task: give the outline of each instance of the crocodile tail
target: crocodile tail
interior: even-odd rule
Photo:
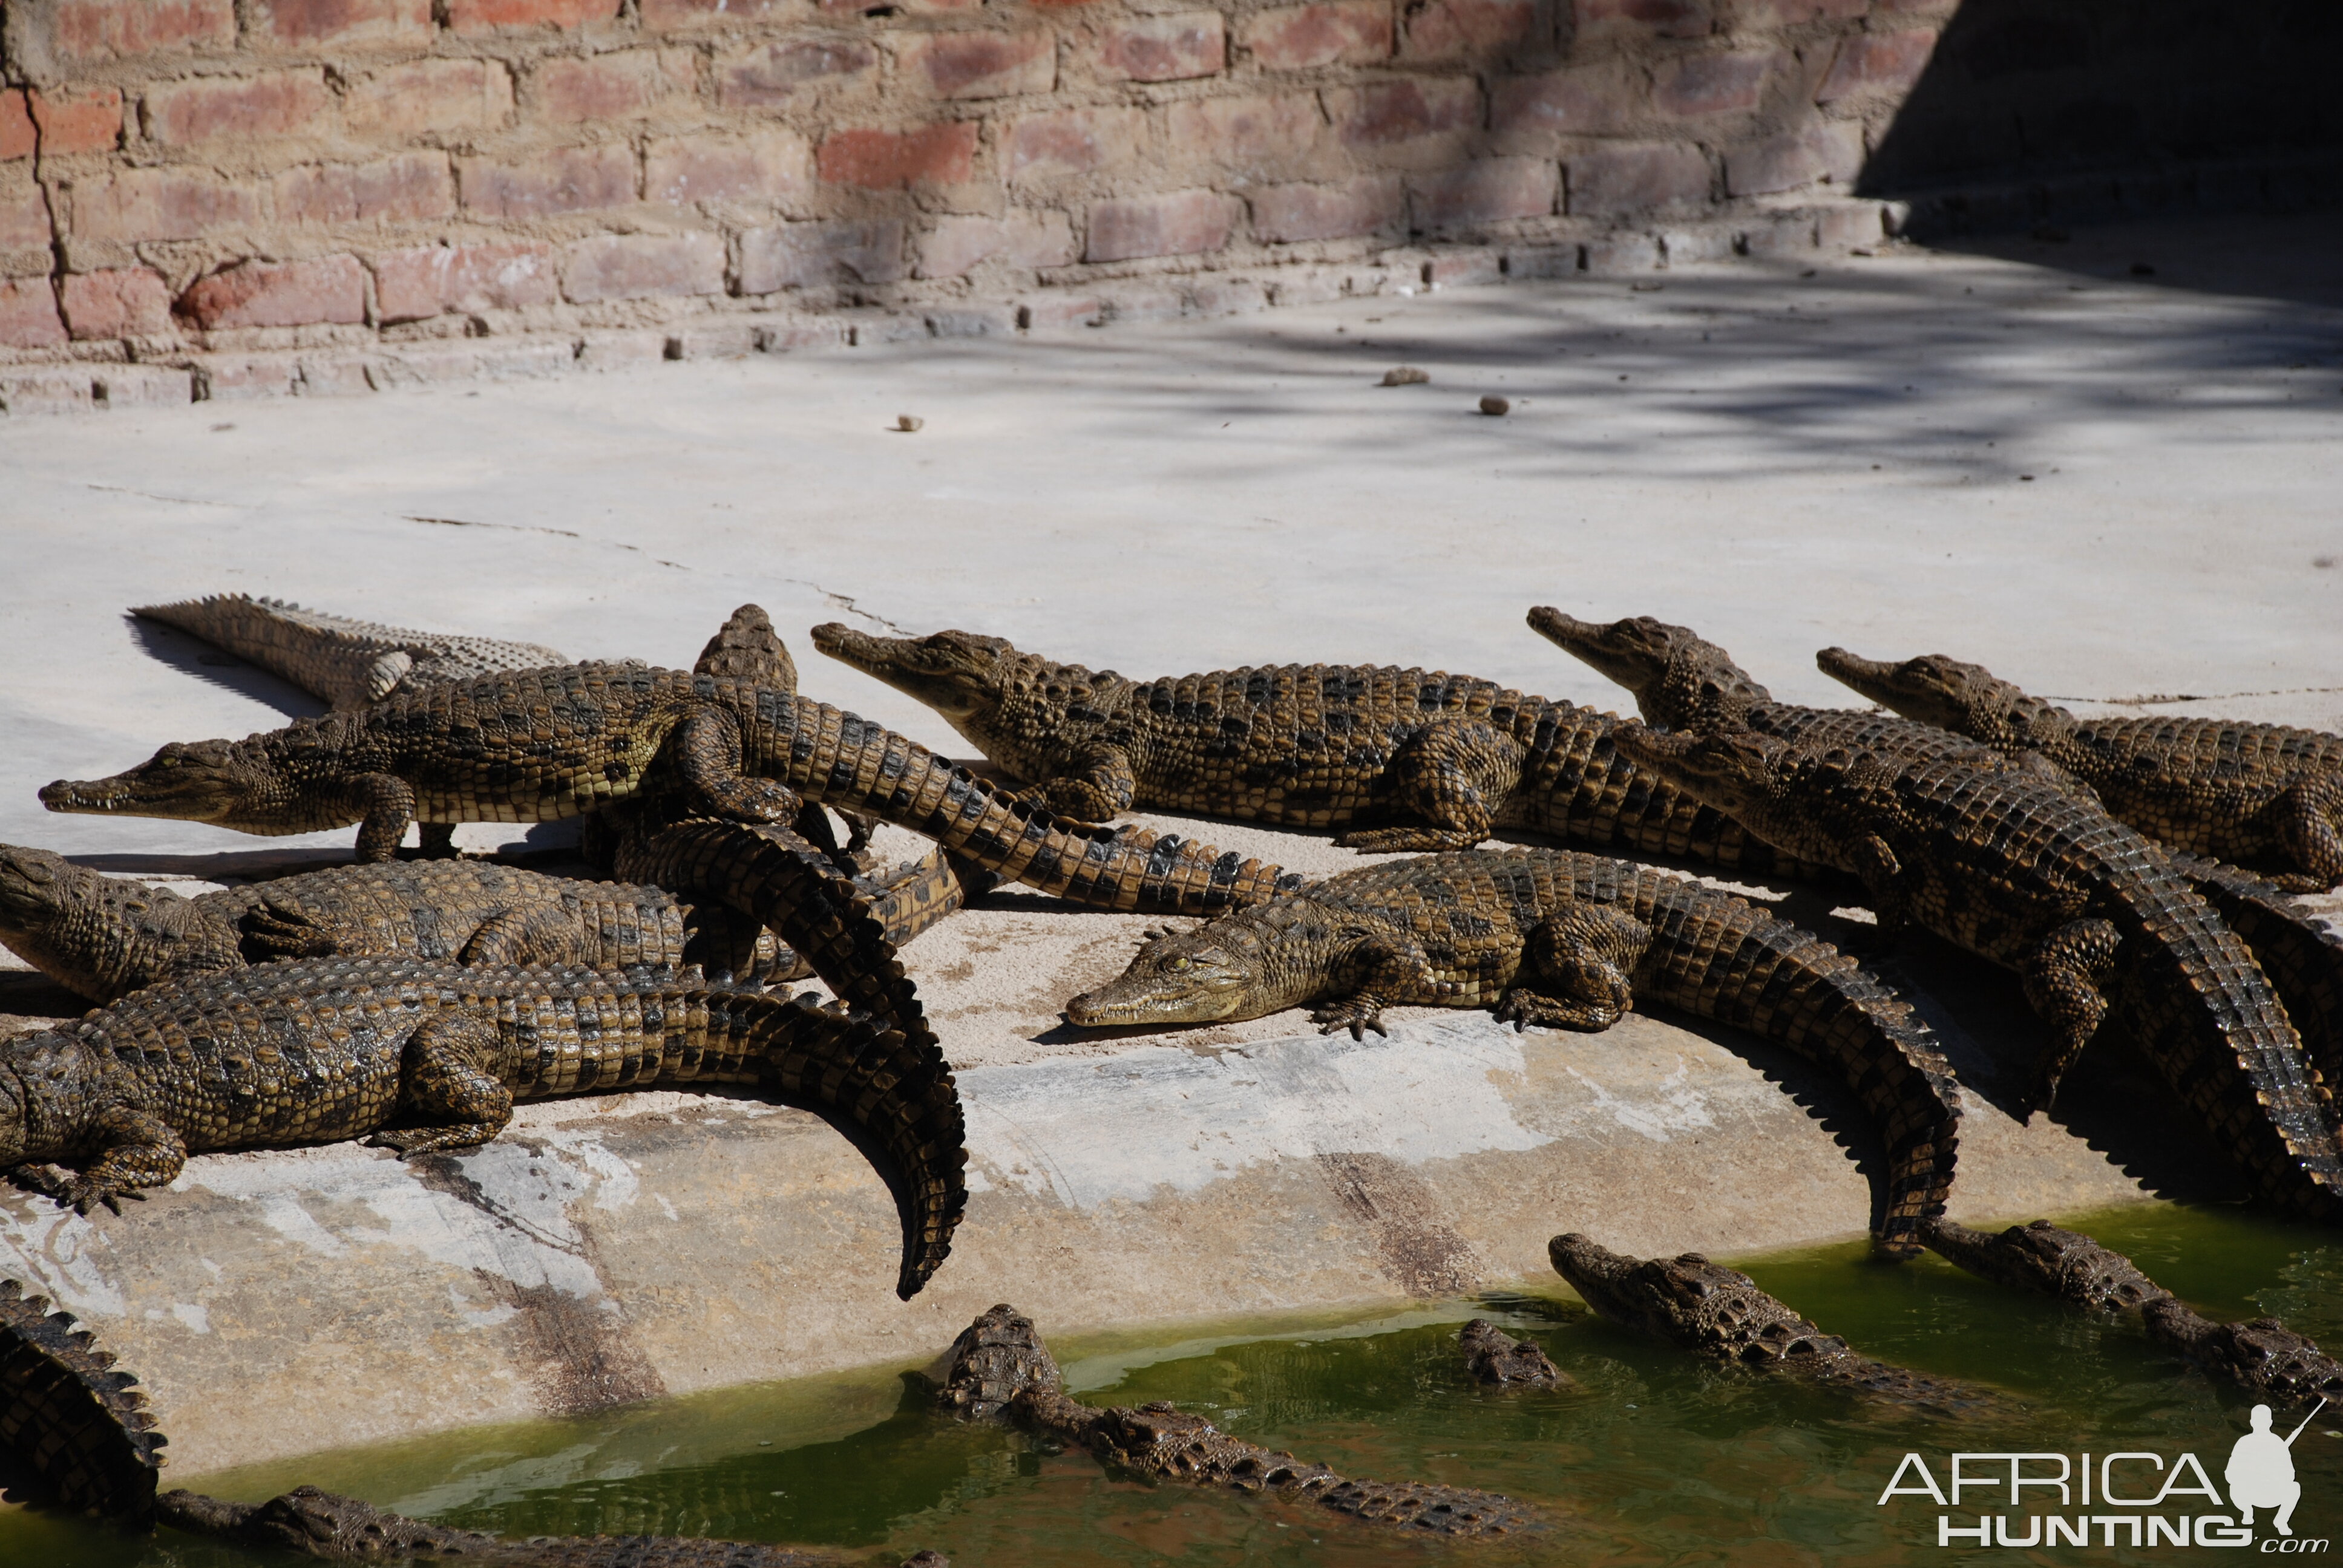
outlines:
[[[1932,1032],[1902,998],[1853,959],[1810,932],[1735,899],[1669,878],[1677,893],[1664,892],[1658,874],[1636,871],[1654,888],[1633,912],[1654,927],[1656,998],[1716,1022],[1750,1030],[1836,1074],[1859,1098],[1887,1154],[1881,1189],[1875,1193],[1874,1246],[1885,1256],[1906,1260],[1919,1253],[1922,1221],[1941,1213],[1955,1174],[1960,1112],[1953,1072]]]
[[[939,847],[919,860],[856,879],[857,886],[870,899],[872,912],[898,949],[967,904],[969,894],[945,850]]]
[[[897,1291],[904,1301],[915,1296],[950,1253],[950,1241],[966,1208],[964,1118],[953,1075],[933,1039],[921,1042],[837,1002],[819,1007],[809,1000],[762,992],[716,990],[705,994],[711,1043],[720,1038],[761,1059],[783,1097],[825,1113],[873,1162],[895,1196],[902,1228],[902,1252]]]
[[[798,672],[790,656],[763,608],[750,602],[739,607],[704,647],[693,668],[695,673],[749,682],[793,693],[798,689]]]
[[[92,1334],[78,1329],[73,1317],[11,1280],[0,1280],[0,1449],[17,1461],[17,1480],[37,1488],[43,1502],[142,1523],[151,1519],[165,1437],[158,1432],[131,1374],[112,1370],[115,1357],[94,1347]]]
[[[2167,849],[2172,867],[2212,906],[2222,920],[2253,952],[2298,1032],[2314,1077],[2313,1090],[2334,1116],[2334,1095],[2343,1084],[2343,940],[2296,906],[2288,893],[2255,874],[2217,860]]]
[[[1114,828],[1072,824],[1028,801],[1016,799],[906,738],[841,709],[768,689],[734,689],[734,700],[755,712],[747,727],[744,769],[779,781],[830,808],[862,811],[934,839],[983,869],[1090,908],[1205,917],[1267,900],[1301,886],[1299,874],[1170,835],[1131,826]]]
[[[381,640],[363,636],[373,628],[276,600],[238,594],[220,594],[190,600],[132,608],[131,614],[186,631],[318,697],[337,709],[366,707],[381,695],[372,689],[377,658],[386,649]]]

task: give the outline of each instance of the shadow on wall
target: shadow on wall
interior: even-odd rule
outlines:
[[[2333,90],[2332,71],[2343,45],[2343,6],[2331,0],[1966,0],[1946,25],[1924,72],[1865,166],[1857,188],[1861,195],[1900,196],[1968,181],[2008,182],[2088,169],[2142,171],[2177,163],[2343,147],[2343,96]]]

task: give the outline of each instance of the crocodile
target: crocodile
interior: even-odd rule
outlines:
[[[2021,772],[1991,772],[1951,759],[1916,763],[1861,751],[1812,750],[1748,730],[1695,736],[1622,730],[1621,749],[1797,855],[1831,860],[1862,879],[1883,929],[1891,935],[1911,922],[2020,973],[2029,1001],[2054,1031],[2030,1091],[2034,1105],[2047,1105],[2063,1073],[2116,1005],[2135,1040],[2212,1135],[2270,1201],[2309,1218],[2336,1219],[2343,1159],[2328,1099],[2305,1061],[2301,1040],[2251,952],[2142,836],[2063,788]]]
[[[1325,1030],[1380,1029],[1379,1012],[1389,1005],[1491,1006],[1501,1019],[1589,1030],[1607,1028],[1640,999],[1755,1032],[1835,1073],[1855,1091],[1886,1151],[1874,1233],[1884,1255],[1914,1256],[1918,1221],[1940,1208],[1954,1176],[1960,1109],[1950,1070],[1931,1032],[1904,1000],[1832,945],[1741,899],[1680,876],[1571,850],[1460,851],[1363,868],[1180,934],[1153,933],[1122,976],[1067,1003],[1067,1019],[1079,1027],[1187,1023],[1252,1018],[1315,1001],[1314,1019]]]
[[[1511,1337],[1488,1320],[1477,1318],[1469,1321],[1459,1332],[1459,1342],[1467,1355],[1467,1369],[1478,1381],[1503,1387],[1562,1387],[1574,1382],[1555,1366],[1542,1347],[1533,1342]]]
[[[1096,823],[1138,806],[1307,829],[1341,829],[1338,844],[1368,850],[1470,849],[1500,828],[1526,829],[1599,848],[1698,859],[1757,874],[1795,870],[1738,828],[1635,770],[1609,744],[1614,716],[1512,690],[1470,676],[1410,668],[1315,665],[1240,668],[1144,682],[1024,653],[1000,638],[949,629],[925,638],[878,638],[833,623],[813,628],[816,648],[930,705],[996,765],[1031,783],[1023,795],[1068,819]]]
[[[1927,1246],[1967,1271],[2005,1285],[2054,1296],[2075,1305],[2097,1312],[2138,1311],[2150,1340],[2241,1388],[2290,1403],[2318,1398],[2343,1403],[2343,1365],[2273,1316],[2230,1323],[2204,1317],[2142,1272],[2129,1259],[2086,1236],[2041,1220],[1991,1234],[1937,1219],[1921,1232]]]
[[[147,763],[105,780],[52,782],[40,795],[52,810],[201,820],[246,832],[282,835],[359,824],[358,859],[391,859],[409,822],[538,821],[572,818],[650,789],[687,789],[707,813],[731,820],[787,825],[807,802],[860,811],[932,838],[981,869],[1091,907],[1190,915],[1243,906],[1300,884],[1294,874],[1148,829],[1081,828],[1009,796],[907,739],[839,709],[765,687],[640,665],[582,664],[507,673],[391,697],[367,709],[303,720],[243,739],[166,745]]]
[[[488,1142],[508,1123],[516,1100],[703,1083],[761,1084],[826,1112],[857,1132],[895,1194],[905,1237],[897,1292],[908,1301],[944,1260],[966,1201],[962,1116],[953,1079],[933,1043],[916,1044],[870,1017],[769,992],[709,985],[692,970],[590,970],[556,966],[466,968],[403,958],[299,960],[196,975],[135,992],[75,1023],[0,1042],[0,1166],[79,1211],[175,1180],[189,1152],[298,1146],[359,1138],[407,1158]]]
[[[1547,1250],[1553,1267],[1596,1314],[1614,1323],[1662,1338],[1686,1351],[1955,1417],[1969,1417],[2004,1406],[2006,1401],[1992,1391],[1914,1372],[1859,1355],[1844,1338],[1825,1332],[1743,1274],[1689,1251],[1670,1259],[1640,1260],[1613,1251],[1575,1231],[1552,1238]]]
[[[1172,1480],[1318,1504],[1364,1522],[1433,1536],[1496,1536],[1536,1529],[1542,1522],[1520,1504],[1500,1494],[1434,1484],[1362,1481],[1226,1434],[1202,1417],[1159,1402],[1138,1407],[1092,1407],[1065,1395],[1060,1369],[1029,1318],[1004,1302],[981,1314],[955,1341],[937,1397],[940,1405],[970,1418],[1005,1418],[1036,1432],[1084,1448],[1111,1467],[1152,1480]]]
[[[364,708],[388,696],[495,672],[568,663],[568,656],[544,646],[478,637],[426,632],[347,618],[308,609],[277,599],[235,593],[135,608],[129,613],[188,632],[318,697],[337,709]]]
[[[1870,660],[1834,647],[1816,656],[1822,671],[1901,714],[1955,731],[2006,754],[2043,758],[2095,789],[2111,813],[2154,839],[2184,851],[2234,861],[2269,862],[2286,867],[2277,879],[2290,890],[2321,890],[2343,881],[2343,736],[2302,728],[2178,716],[2083,718],[1995,677],[1979,666],[1933,654],[1896,662]]]

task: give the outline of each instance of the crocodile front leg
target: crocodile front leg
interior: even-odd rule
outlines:
[[[1085,825],[1105,824],[1133,807],[1137,781],[1126,752],[1120,747],[1101,745],[1086,750],[1074,759],[1070,770],[1017,792],[1020,797],[1044,806],[1055,814]]]
[[[1364,934],[1336,966],[1337,971],[1359,979],[1344,994],[1321,1002],[1312,1012],[1312,1019],[1327,1035],[1347,1027],[1354,1040],[1362,1040],[1367,1029],[1389,1036],[1379,1017],[1386,1006],[1434,1000],[1439,989],[1424,950],[1413,940],[1393,934]]]
[[[171,1125],[149,1112],[128,1105],[115,1105],[99,1113],[91,1125],[92,1140],[101,1151],[76,1171],[59,1176],[43,1175],[31,1167],[17,1167],[17,1179],[84,1215],[99,1203],[118,1214],[120,1196],[143,1197],[142,1189],[166,1185],[179,1174],[187,1154],[184,1140]]]
[[[471,1147],[491,1141],[510,1122],[514,1101],[509,1089],[489,1069],[499,1046],[495,1029],[483,1019],[455,1012],[428,1019],[409,1038],[402,1059],[400,1110],[425,1125],[379,1130],[366,1141],[372,1146],[394,1149],[405,1159],[444,1150]]]
[[[2115,925],[2101,918],[2075,920],[2054,930],[2020,960],[2019,972],[2029,1005],[2053,1028],[2053,1042],[2042,1060],[2028,1092],[2028,1108],[2048,1111],[2060,1081],[2093,1037],[2109,1008],[2100,987],[2111,974],[2121,938]]]
[[[1534,985],[1521,979],[1493,1010],[1498,1019],[1521,1028],[1531,1023],[1596,1033],[1613,1026],[1634,1005],[1630,977],[1652,940],[1652,928],[1612,906],[1574,904],[1539,925],[1530,935],[1523,968],[1552,985]]]
[[[787,826],[796,819],[804,803],[795,792],[774,780],[747,776],[742,770],[743,749],[739,725],[734,715],[719,709],[703,709],[679,725],[670,741],[681,778],[710,814],[740,823]]]
[[[2338,831],[2338,819],[2343,817],[2343,784],[2329,775],[2299,779],[2266,809],[2275,821],[2282,848],[2300,871],[2276,879],[2287,890],[2324,892],[2343,880],[2343,831]]]
[[[1397,826],[1353,831],[1336,838],[1339,846],[1374,851],[1438,851],[1472,849],[1490,836],[1497,812],[1519,783],[1525,753],[1511,737],[1479,719],[1443,719],[1414,732],[1393,754],[1388,771],[1395,807],[1422,818],[1427,826]]]

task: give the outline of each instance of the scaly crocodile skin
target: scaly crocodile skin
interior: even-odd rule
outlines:
[[[632,796],[657,764],[718,817],[778,825],[793,821],[805,800],[864,812],[930,837],[985,870],[1095,908],[1204,914],[1261,900],[1299,881],[1282,870],[1147,830],[1077,828],[1001,792],[904,738],[843,710],[769,689],[639,665],[585,664],[510,673],[393,697],[368,709],[304,721],[240,740],[166,746],[146,764],[107,780],[55,782],[41,792],[51,809],[199,819],[252,833],[291,834],[360,823],[359,859],[390,859],[408,824],[563,819]]]
[[[1548,1256],[1554,1269],[1598,1315],[1613,1322],[1661,1338],[1697,1354],[1855,1390],[1886,1400],[1959,1417],[2006,1406],[2006,1401],[1991,1391],[1920,1373],[1861,1356],[1841,1337],[1826,1333],[1742,1274],[1689,1251],[1672,1259],[1640,1260],[1611,1251],[1581,1234],[1570,1233],[1551,1239]]]
[[[191,1151],[298,1146],[359,1137],[409,1155],[487,1142],[505,1128],[516,1100],[700,1083],[756,1083],[846,1120],[886,1154],[905,1232],[899,1292],[908,1300],[943,1261],[965,1202],[963,1128],[954,1081],[939,1051],[862,1016],[769,993],[707,985],[693,972],[464,968],[396,958],[289,961],[192,977],[136,992],[77,1022],[0,1043],[0,1168],[18,1167],[78,1210],[173,1180]],[[43,1181],[30,1167],[64,1162],[78,1173]]]
[[[2320,890],[2343,880],[2343,736],[2297,728],[2196,717],[2080,718],[1976,666],[1935,654],[1897,662],[1868,660],[1835,647],[1818,654],[1819,668],[1876,702],[2014,755],[2039,754],[2097,789],[2110,812],[2151,837],[2185,852],[2286,867],[2285,884],[2295,890]]]
[[[1393,1484],[1347,1479],[1330,1469],[1228,1436],[1204,1419],[1165,1403],[1099,1409],[1065,1397],[1060,1370],[1028,1318],[1003,1303],[979,1316],[954,1343],[938,1402],[971,1417],[999,1415],[1087,1449],[1111,1465],[1145,1476],[1303,1500],[1383,1526],[1448,1537],[1513,1534],[1539,1525],[1537,1517],[1503,1495],[1466,1489],[1410,1483]]]
[[[156,1428],[135,1376],[113,1370],[116,1357],[95,1347],[93,1336],[42,1296],[27,1294],[15,1280],[0,1280],[0,1451],[15,1456],[35,1502],[141,1523],[151,1514],[166,1439]]]
[[[1783,869],[1773,851],[1633,769],[1608,744],[1614,716],[1516,692],[1468,676],[1407,668],[1311,665],[1236,669],[1141,682],[1021,652],[1001,639],[950,630],[923,638],[883,638],[832,623],[813,629],[817,648],[931,705],[990,760],[1032,783],[1031,798],[1071,819],[1100,823],[1136,806],[1308,828],[1349,828],[1338,842],[1371,850],[1471,849],[1498,828],[1523,828],[1599,847],[1703,859],[1759,872]]]
[[[1813,751],[1750,732],[1722,732],[1701,739],[1622,730],[1621,749],[1797,855],[1830,860],[1862,878],[1887,932],[1911,922],[2019,972],[2031,1003],[2055,1031],[2033,1088],[2042,1104],[2113,1004],[2132,1036],[2214,1138],[2272,1202],[2315,1219],[2343,1218],[2336,1198],[2343,1161],[2327,1098],[2305,1060],[2302,1041],[2250,951],[2143,837],[2073,792],[2020,771],[1993,772],[1956,761],[1906,762],[1865,752]]]
[[[1534,1342],[1513,1339],[1487,1320],[1476,1318],[1468,1322],[1460,1332],[1459,1340],[1467,1358],[1467,1370],[1481,1382],[1504,1387],[1561,1387],[1573,1383]]]
[[[1837,1074],[1858,1096],[1887,1154],[1874,1232],[1884,1253],[1912,1256],[1917,1221],[1940,1209],[1954,1175],[1959,1110],[1950,1071],[1931,1033],[1908,1005],[1852,960],[1812,934],[1735,897],[1679,876],[1580,852],[1529,849],[1440,854],[1354,870],[1187,932],[1152,938],[1122,977],[1069,1002],[1066,1014],[1076,1025],[1108,1026],[1249,1018],[1313,1002],[1324,1028],[1374,1028],[1387,1005],[1487,1006],[1515,1020],[1601,1030],[1640,999],[1756,1033]]]
[[[277,599],[229,594],[133,609],[130,613],[187,631],[325,699],[336,709],[360,709],[397,691],[411,692],[431,685],[465,680],[493,672],[568,663],[567,657],[547,647],[485,638],[417,631],[316,612]]]

